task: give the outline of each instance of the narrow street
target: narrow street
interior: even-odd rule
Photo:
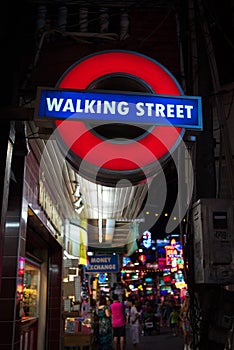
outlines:
[[[183,338],[182,333],[179,333],[179,335],[175,337],[171,333],[169,328],[162,328],[160,332],[160,334],[154,334],[145,336],[141,336],[140,339],[139,350],[155,350],[153,349],[160,350],[183,350]],[[128,327],[127,330],[127,339],[126,346],[125,350],[133,350],[133,345],[131,344],[130,331]]]

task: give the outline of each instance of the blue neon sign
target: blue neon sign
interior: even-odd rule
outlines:
[[[36,118],[39,119],[45,118],[64,119],[88,121],[149,124],[154,125],[171,126],[202,130],[202,122],[201,101],[201,97],[180,95],[179,96],[131,93],[111,93],[82,90],[77,91],[49,89],[39,89],[38,104],[36,111]]]

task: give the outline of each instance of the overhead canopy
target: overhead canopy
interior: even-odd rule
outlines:
[[[44,140],[40,138],[29,138],[30,146],[35,154],[40,164],[40,172],[39,177],[43,175],[58,204],[62,206],[63,212],[67,220],[79,223],[80,219],[87,219],[88,246],[93,250],[100,251],[120,251],[125,253],[133,250],[134,243],[139,237],[138,226],[144,219],[138,216],[141,211],[148,189],[149,183],[143,183],[135,186],[123,187],[109,187],[94,183],[81,177],[67,162],[62,155],[54,139]],[[34,122],[29,122],[27,126],[28,135],[32,134],[36,135],[38,129]],[[83,207],[82,211],[78,214],[76,204]]]

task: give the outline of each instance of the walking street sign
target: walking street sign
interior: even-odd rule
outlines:
[[[38,100],[39,102],[36,114],[39,119],[44,118],[91,121],[110,122],[159,125],[167,126],[173,126],[201,130],[202,126],[201,109],[201,97],[180,95],[180,96],[157,95],[153,94],[113,93],[99,92],[83,90],[79,91],[60,89],[46,89],[40,88]]]

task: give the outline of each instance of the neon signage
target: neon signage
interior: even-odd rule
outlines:
[[[177,269],[182,269],[184,265],[184,263],[182,251],[180,248],[180,245],[173,244],[169,246],[165,246],[166,254],[166,266],[174,270],[172,271],[177,271]]]
[[[98,281],[99,283],[103,283],[107,281],[107,275],[104,273],[102,273],[98,275]]]
[[[105,122],[138,123],[142,124],[176,126],[195,129],[201,129],[201,101],[200,97],[186,96],[174,96],[147,94],[119,93],[111,93],[83,91],[78,91],[46,89],[39,89],[39,107],[35,114],[40,118],[48,118],[73,120],[98,121]]]
[[[186,128],[201,129],[201,101],[199,97],[184,96],[182,88],[170,72],[158,62],[137,52],[120,50],[109,50],[92,54],[74,63],[60,78],[54,89],[41,90],[42,94],[38,94],[38,106],[36,119],[45,117],[53,118],[56,131],[56,139],[66,158],[79,173],[86,178],[96,181],[98,172],[98,180],[101,184],[114,185],[119,179],[126,178],[130,179],[133,184],[137,184],[154,175],[158,167],[158,161],[164,162],[179,144]],[[138,125],[142,130],[140,137],[131,138],[121,137],[118,142],[93,131],[89,124],[93,117],[101,125],[117,123],[132,126]],[[112,78],[119,78],[134,81],[143,88],[140,90],[148,93],[111,93],[98,90],[98,84]],[[116,86],[112,85],[112,92]]]
[[[152,243],[151,236],[151,232],[147,231],[146,230],[143,234],[143,242],[142,242],[145,248],[147,248],[147,249],[151,247]]]

